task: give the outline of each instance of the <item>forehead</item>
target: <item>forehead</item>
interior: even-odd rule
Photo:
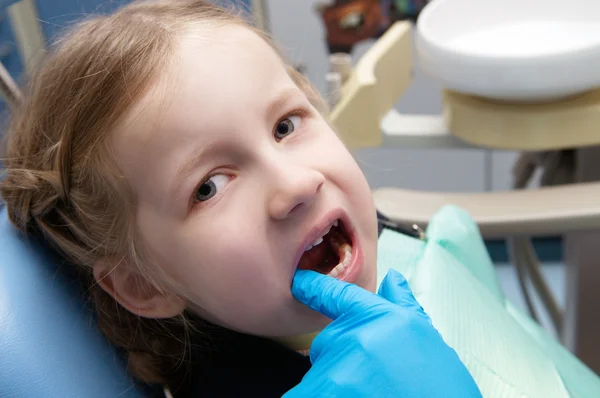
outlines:
[[[170,110],[179,103],[189,100],[200,106],[214,104],[216,100],[236,98],[254,101],[269,94],[268,89],[275,89],[282,84],[294,85],[286,72],[284,63],[274,49],[253,31],[245,27],[232,24],[214,27],[198,26],[184,33],[176,46],[173,57],[167,61],[167,66],[149,85],[147,92],[130,110],[124,124],[143,120],[157,122],[150,116],[157,115],[158,110]]]
[[[134,106],[125,122],[113,137],[119,163],[126,159],[127,165],[121,164],[127,174],[148,172],[147,157],[168,156],[171,149],[186,141],[197,141],[200,136],[235,129],[244,115],[260,114],[266,104],[282,90],[295,87],[285,68],[284,64],[276,52],[258,35],[245,27],[234,25],[228,25],[213,28],[199,27],[183,35],[167,68],[150,87],[146,95]],[[182,151],[177,147],[179,157]]]
[[[270,88],[264,84],[269,82],[278,83],[277,78],[287,77],[283,62],[271,46],[254,32],[242,26],[233,25],[219,26],[210,31],[201,28],[190,31],[181,41],[176,52],[175,60],[171,64],[171,79],[178,82],[179,91],[192,85],[196,88],[203,89],[206,96],[219,98],[228,95],[238,96],[247,89],[259,87]],[[255,98],[262,92],[252,92]]]

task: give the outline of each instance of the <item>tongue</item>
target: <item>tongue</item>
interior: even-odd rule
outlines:
[[[299,262],[298,268],[302,270],[313,270],[316,264],[321,264],[325,259],[328,250],[327,245],[323,242],[304,253]]]

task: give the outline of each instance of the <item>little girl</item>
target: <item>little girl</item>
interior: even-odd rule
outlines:
[[[285,64],[268,37],[250,26],[243,18],[201,0],[148,0],[131,3],[112,15],[95,17],[78,24],[56,43],[29,82],[22,101],[13,109],[3,158],[6,169],[0,187],[11,220],[22,232],[45,239],[75,267],[96,306],[99,328],[127,357],[130,372],[141,382],[157,386],[159,395],[166,384],[174,397],[280,397],[299,383],[306,373],[328,379],[330,367],[313,366],[302,351],[331,320],[295,300],[290,289],[297,269],[314,270],[372,291],[376,290],[377,218],[370,190],[357,164],[325,120],[323,103],[304,77]],[[506,396],[531,396],[532,375],[545,374],[561,391],[543,396],[565,397],[561,376],[547,360],[538,372],[501,380],[512,369],[539,369],[530,352],[541,352],[532,336],[518,340],[526,353],[516,353],[509,364],[497,360],[523,332],[513,321],[505,338],[492,329],[491,315],[481,310],[474,321],[467,324],[468,313],[449,314],[461,322],[460,337],[480,336],[474,348],[460,351],[476,381]],[[558,367],[579,378],[569,386],[581,389],[583,376],[594,386],[600,383],[562,350]],[[403,376],[431,384],[430,375],[416,372]],[[423,359],[413,352],[397,359],[405,364]],[[349,373],[346,378],[361,382],[363,375]],[[437,290],[453,291],[450,281]],[[444,359],[440,371],[451,375]],[[343,358],[352,363],[355,351]],[[485,334],[487,351],[479,343]],[[401,346],[416,350],[410,341]],[[386,369],[368,369],[385,375]]]
[[[111,342],[125,352],[131,373],[142,382],[170,386],[174,396],[280,396],[298,383],[311,364],[298,350],[308,348],[311,336],[330,321],[296,301],[289,290],[296,268],[314,269],[373,291],[376,283],[377,223],[369,186],[356,163],[323,117],[324,104],[305,78],[284,63],[269,38],[236,15],[201,0],[137,1],[108,16],[98,16],[81,22],[56,43],[28,84],[23,102],[12,112],[5,155],[6,175],[0,187],[11,220],[20,230],[42,237],[77,267],[97,308],[99,326]]]

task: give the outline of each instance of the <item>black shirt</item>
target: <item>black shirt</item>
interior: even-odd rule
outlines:
[[[177,391],[172,391],[175,398],[223,397],[244,397],[279,398],[299,383],[310,367],[310,359],[277,343],[261,338],[239,334],[232,335],[223,340],[223,344],[216,344],[209,352],[205,351],[197,353],[203,357],[193,361],[193,365],[187,382]]]

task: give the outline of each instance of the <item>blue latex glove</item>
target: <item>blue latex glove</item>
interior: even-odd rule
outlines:
[[[312,367],[299,385],[285,394],[283,398],[310,397],[342,397],[346,398],[369,397],[482,397],[472,377],[454,350],[446,344],[414,297],[404,277],[396,271],[390,270],[383,282],[377,295],[358,287],[312,271],[297,271],[292,288],[292,293],[297,300],[334,320],[314,339],[310,353]]]

